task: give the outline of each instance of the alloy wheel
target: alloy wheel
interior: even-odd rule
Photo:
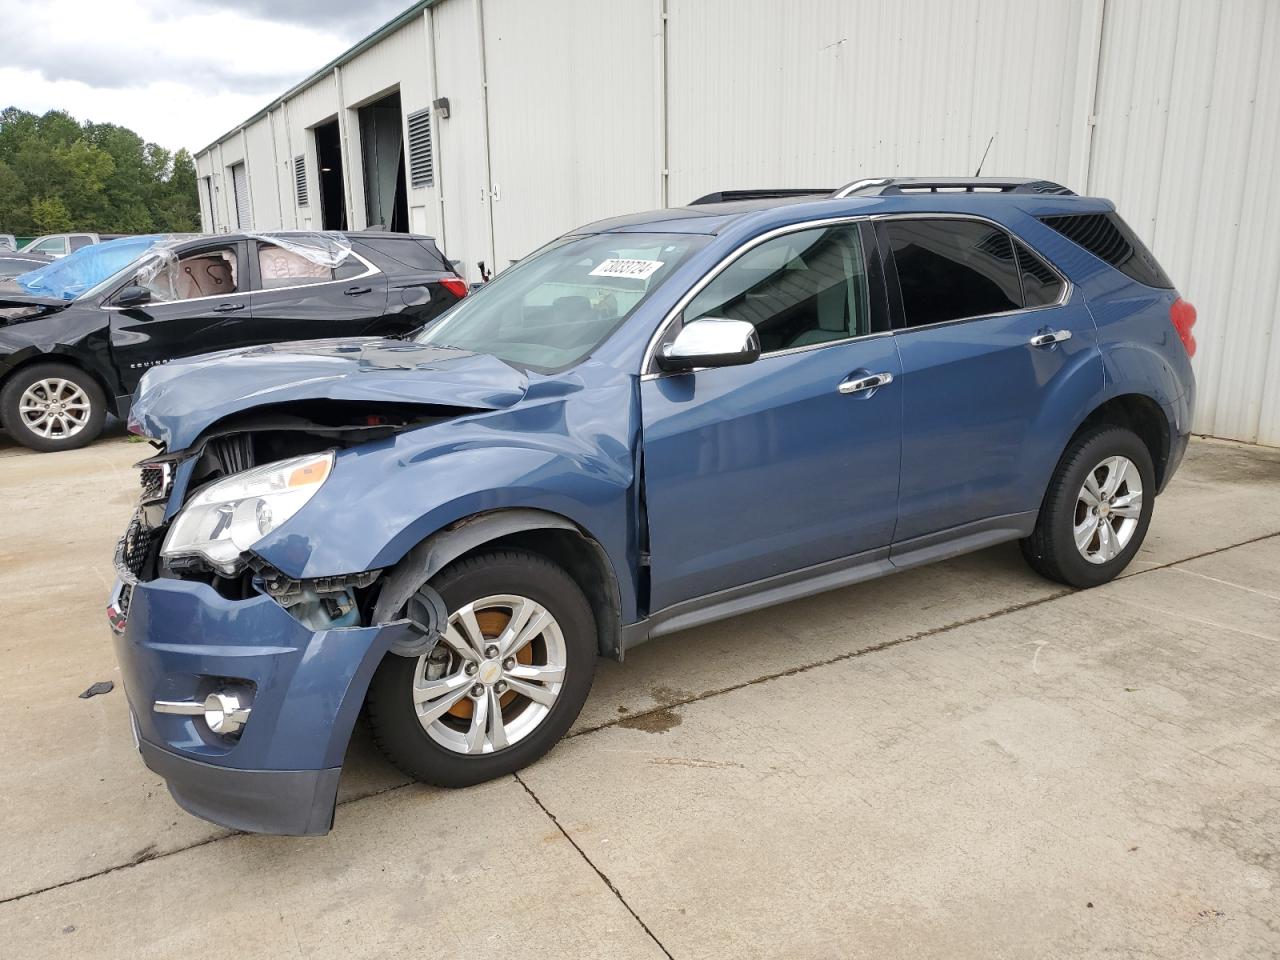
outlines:
[[[22,394],[19,400],[18,410],[24,426],[38,436],[49,439],[62,440],[74,436],[84,429],[90,418],[91,408],[89,397],[78,384],[63,378],[52,377],[33,382]]]
[[[543,722],[558,699],[568,662],[564,636],[556,619],[546,608],[525,596],[495,595],[475,600],[452,613],[440,641],[432,652],[417,659],[412,694],[419,722],[433,741],[456,753],[474,755],[494,753],[522,740]]]
[[[1078,494],[1074,515],[1073,536],[1077,550],[1090,563],[1103,564],[1115,559],[1130,543],[1138,526],[1143,506],[1143,492],[1140,472],[1132,461],[1122,455],[1105,458],[1088,473]]]

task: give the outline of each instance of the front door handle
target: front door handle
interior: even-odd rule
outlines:
[[[213,308],[214,312],[223,313],[230,313],[244,309],[244,303],[222,303]]]
[[[851,394],[867,390],[871,390],[892,383],[894,378],[891,372],[881,372],[843,381],[838,387],[838,392],[842,394]]]
[[[1065,341],[1072,338],[1072,331],[1068,330],[1061,330],[1057,331],[1051,331],[1034,336],[1028,341],[1031,346],[1036,347],[1052,346],[1053,344]]]
[[[354,286],[347,288],[343,293],[348,296],[355,296],[365,294],[372,292],[372,288],[368,286]]]

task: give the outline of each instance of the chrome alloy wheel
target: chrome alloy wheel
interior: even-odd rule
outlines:
[[[418,659],[412,693],[419,722],[436,743],[460,754],[486,754],[501,750],[525,738],[544,721],[559,696],[567,662],[565,640],[559,624],[547,609],[525,596],[495,595],[475,600],[451,614],[448,625],[434,651]]]
[[[33,383],[20,396],[18,408],[24,426],[34,434],[49,439],[65,439],[77,435],[88,423],[92,411],[89,398],[82,388],[73,382],[62,378],[47,378]]]
[[[1075,509],[1073,534],[1076,547],[1084,558],[1095,565],[1111,561],[1127,547],[1138,527],[1143,505],[1143,493],[1140,472],[1133,462],[1122,456],[1114,456],[1101,461],[1086,477],[1078,495]]]

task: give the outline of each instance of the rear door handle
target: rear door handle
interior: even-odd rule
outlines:
[[[843,381],[838,387],[838,392],[842,394],[851,394],[880,387],[892,383],[894,378],[891,372],[881,372]]]
[[[354,286],[347,288],[343,293],[348,296],[355,296],[365,294],[372,292],[372,288],[368,286]]]
[[[1051,331],[1034,336],[1028,341],[1031,346],[1038,347],[1048,346],[1071,339],[1073,334],[1071,330],[1061,330],[1057,331]]]
[[[244,309],[244,303],[222,303],[213,308],[214,312],[223,313],[230,313]]]

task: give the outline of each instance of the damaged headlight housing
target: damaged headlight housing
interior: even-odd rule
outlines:
[[[190,500],[177,515],[165,540],[161,553],[164,558],[201,557],[223,574],[232,575],[239,569],[241,556],[259,541],[297,513],[318,491],[333,469],[334,453],[330,451],[271,463],[236,474],[209,485]]]

